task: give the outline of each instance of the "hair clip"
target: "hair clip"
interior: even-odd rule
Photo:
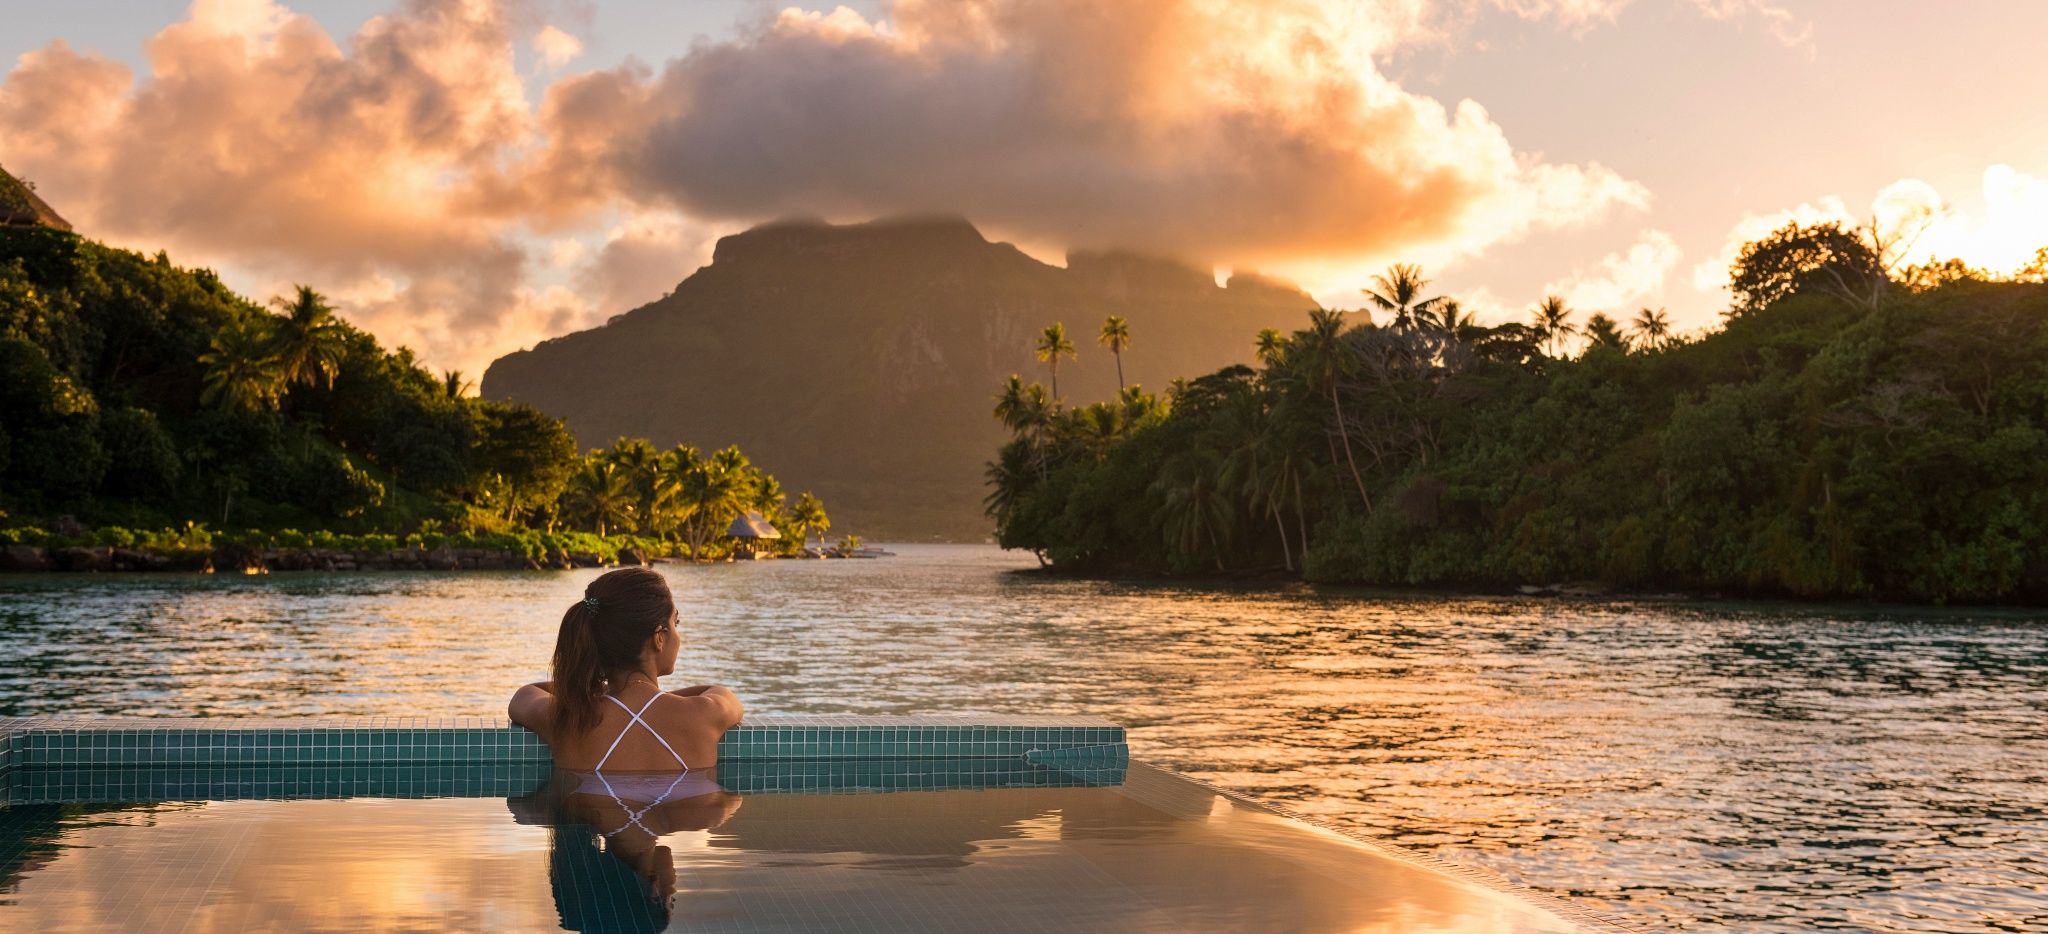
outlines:
[[[594,610],[599,607],[599,600],[595,597],[586,597],[580,602],[584,605]]]

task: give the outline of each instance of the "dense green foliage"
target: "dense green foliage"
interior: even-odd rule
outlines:
[[[733,448],[703,457],[686,447],[659,454],[646,441],[628,440],[582,456],[561,422],[528,406],[469,397],[460,374],[435,375],[417,364],[408,350],[386,351],[369,335],[339,320],[318,293],[303,287],[268,311],[233,294],[209,271],[175,268],[162,253],[151,259],[45,227],[0,228],[0,515],[10,526],[67,524],[159,529],[204,528],[306,529],[346,534],[512,536],[519,550],[530,550],[532,530],[633,534],[705,554],[744,508],[778,514],[784,500],[775,482]],[[823,530],[823,510],[813,502],[807,527]]]
[[[1747,300],[1712,334],[1673,337],[1659,313],[1645,312],[1628,330],[1602,315],[1578,330],[1576,357],[1559,352],[1569,310],[1546,302],[1531,325],[1473,326],[1448,299],[1420,300],[1412,269],[1398,269],[1370,294],[1392,320],[1379,326],[1362,313],[1315,312],[1305,330],[1259,337],[1260,367],[1232,367],[1176,387],[1168,406],[1063,408],[1017,379],[998,397],[997,413],[1017,434],[990,467],[990,509],[1005,547],[1031,549],[1053,565],[1108,573],[1290,572],[1315,581],[1494,587],[1593,581],[1626,588],[1948,602],[2048,600],[2048,285],[2030,282],[1910,269],[1895,281],[1831,228],[1817,247],[1783,232],[1736,267]],[[1843,256],[1891,285],[1856,280],[1852,296],[1825,267]]]

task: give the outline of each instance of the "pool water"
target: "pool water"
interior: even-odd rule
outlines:
[[[1117,784],[871,792],[732,793],[713,786],[652,806],[577,792],[569,775],[525,768],[397,770],[361,777],[367,791],[402,794],[519,787],[515,794],[469,797],[245,798],[292,787],[297,778],[241,769],[210,787],[189,778],[65,775],[60,783],[84,793],[170,787],[189,800],[112,803],[15,803],[0,809],[0,931],[305,931],[309,930],[678,931],[1567,931],[1602,925],[1552,904],[1253,805],[1162,770],[1133,763]]]

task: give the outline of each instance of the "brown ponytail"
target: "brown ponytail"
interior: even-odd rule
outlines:
[[[561,736],[594,728],[602,716],[598,705],[609,687],[605,680],[606,672],[635,666],[645,642],[668,622],[675,608],[666,579],[651,569],[635,567],[613,570],[592,581],[585,589],[585,598],[569,608],[562,618],[552,662],[552,683],[555,695],[553,732]]]

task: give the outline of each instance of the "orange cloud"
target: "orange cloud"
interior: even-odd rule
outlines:
[[[149,74],[138,83],[124,66],[56,44],[24,56],[0,86],[0,132],[7,164],[39,180],[84,232],[142,248],[169,247],[184,261],[230,266],[266,282],[307,281],[335,295],[351,319],[394,343],[413,343],[435,362],[479,369],[489,358],[533,339],[532,327],[565,322],[554,304],[534,309],[525,252],[502,221],[465,210],[455,185],[531,139],[533,113],[513,64],[513,22],[493,3],[417,0],[365,24],[343,49],[312,20],[264,0],[198,0],[185,20],[156,33],[146,45]]]
[[[23,57],[0,85],[0,161],[30,177],[88,234],[229,268],[232,281],[279,286],[303,280],[335,295],[351,320],[439,365],[478,370],[492,357],[661,294],[701,255],[710,232],[793,212],[847,219],[902,212],[957,211],[1001,234],[1063,247],[1125,247],[1280,270],[1347,269],[1398,254],[1439,263],[1541,230],[1578,224],[1648,203],[1645,189],[1597,165],[1555,164],[1516,149],[1478,103],[1445,104],[1407,91],[1379,71],[1373,60],[1423,18],[1428,4],[1357,5],[1337,0],[1274,0],[1227,4],[1189,0],[899,0],[882,21],[847,10],[782,12],[728,41],[701,43],[657,70],[635,64],[557,78],[518,73],[515,51],[531,48],[545,67],[567,64],[582,48],[577,38],[526,16],[508,0],[407,0],[339,44],[309,19],[267,0],[202,0],[148,42],[146,74],[58,42]],[[575,255],[548,240],[583,242],[581,266],[566,271],[548,259]],[[536,105],[522,82],[549,80]]]
[[[1515,150],[1482,107],[1466,100],[1450,108],[1402,89],[1376,71],[1370,53],[1385,39],[1379,24],[1341,3],[1275,2],[1221,5],[1165,0],[1104,4],[1080,0],[904,1],[881,23],[843,8],[824,14],[790,10],[737,41],[701,46],[655,73],[633,66],[569,78],[549,90],[541,115],[550,146],[525,171],[494,186],[497,197],[556,217],[619,199],[666,204],[699,218],[750,219],[792,212],[854,218],[901,212],[957,211],[1010,235],[1077,246],[1139,248],[1210,260],[1264,262],[1310,257],[1363,257],[1444,245],[1465,254],[1537,229],[1574,224],[1648,199],[1643,189],[1600,167],[1549,164]]]

